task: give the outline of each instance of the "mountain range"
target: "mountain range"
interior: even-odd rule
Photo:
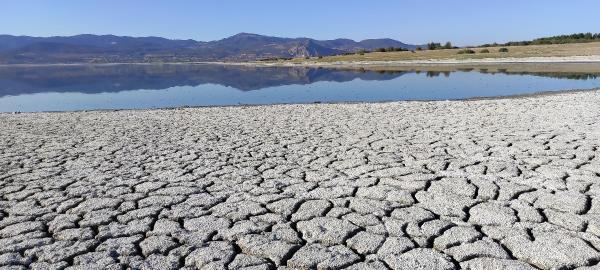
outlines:
[[[275,37],[246,33],[242,33],[219,40],[206,42],[191,40],[175,40],[157,37],[133,37],[109,35],[95,35],[87,34],[72,36],[40,37],[0,35],[0,64],[42,64],[65,63],[113,63],[168,62],[236,61],[245,61],[275,58],[326,56],[366,50],[392,47],[412,50],[422,46],[407,44],[391,39],[371,39],[359,41],[348,39],[320,40],[308,38],[289,38]]]

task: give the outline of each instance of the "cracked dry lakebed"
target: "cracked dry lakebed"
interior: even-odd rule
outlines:
[[[4,269],[413,269],[600,269],[600,91],[588,91],[496,100],[293,105],[46,113],[0,114],[0,267]]]

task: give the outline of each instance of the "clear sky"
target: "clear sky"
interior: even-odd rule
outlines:
[[[451,41],[459,45],[467,45],[514,40],[524,40],[542,36],[580,32],[600,32],[600,0],[490,0],[486,1],[448,0],[429,1],[415,0],[408,1],[396,0],[312,0],[296,1],[274,0],[54,0],[0,0],[0,34],[44,36],[80,34],[84,33],[138,36],[160,36],[169,38],[192,39],[205,41],[220,39],[240,32],[244,32],[287,37],[310,37],[320,39],[331,39],[341,37],[357,39],[389,37],[413,44],[420,44],[431,41]]]

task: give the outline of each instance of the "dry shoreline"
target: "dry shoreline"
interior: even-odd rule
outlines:
[[[409,265],[411,269],[567,269],[599,265],[600,251],[600,90],[525,98],[487,100],[218,107],[171,110],[135,110],[16,114],[0,114],[0,218],[0,253],[22,268],[140,268],[177,269],[228,268],[349,269],[400,269]]]
[[[441,59],[417,60],[369,61],[342,61],[326,62],[312,61],[290,62],[283,61],[277,62],[272,62],[228,63],[235,65],[242,65],[246,64],[250,65],[267,66],[287,66],[330,67],[357,67],[380,66],[401,66],[424,65],[455,65],[492,64],[528,64],[575,63],[600,63],[600,55],[593,55],[589,56],[550,57],[528,57],[518,58],[514,57],[508,58],[493,58],[471,59]]]

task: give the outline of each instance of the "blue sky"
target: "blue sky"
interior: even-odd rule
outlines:
[[[527,0],[477,1],[457,0],[453,1],[387,0],[366,1],[350,0],[307,0],[303,1],[263,0],[222,0],[218,1],[204,0],[62,0],[0,0],[0,34],[44,36],[79,34],[83,33],[140,36],[160,36],[170,38],[193,39],[206,41],[219,39],[241,32],[245,32],[288,37],[311,37],[321,39],[329,39],[341,37],[357,39],[388,37],[415,44],[419,44],[431,41],[451,41],[456,44],[462,45],[530,39],[535,37],[576,32],[600,32],[600,0]]]

